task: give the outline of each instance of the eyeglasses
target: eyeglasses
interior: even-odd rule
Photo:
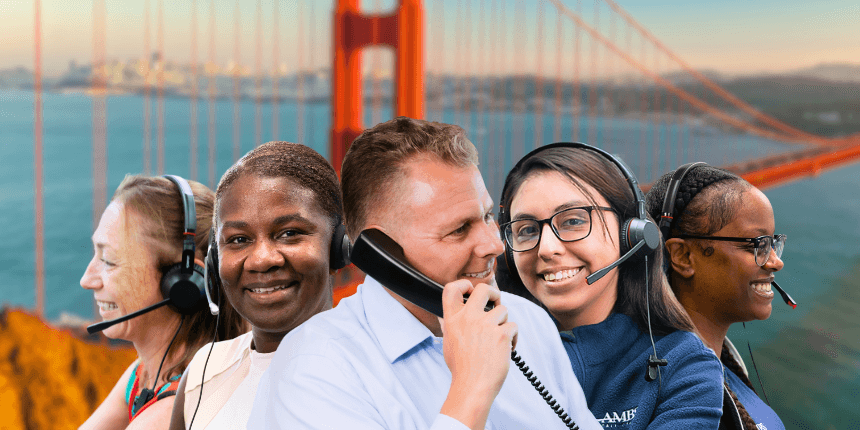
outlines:
[[[744,242],[754,244],[756,264],[762,267],[767,263],[772,249],[778,258],[781,258],[787,236],[783,234],[778,234],[773,236],[765,235],[754,238],[720,237],[718,236],[700,236],[683,234],[676,237],[680,238],[684,238],[710,240],[738,242]]]
[[[501,226],[505,242],[514,252],[524,252],[535,248],[540,241],[544,224],[549,224],[554,234],[560,241],[567,242],[577,241],[585,238],[590,234],[592,223],[591,213],[595,210],[613,211],[610,207],[589,206],[585,207],[578,207],[565,209],[556,213],[549,218],[544,220],[526,219],[516,220],[506,223]]]

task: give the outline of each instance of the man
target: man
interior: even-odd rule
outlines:
[[[368,277],[355,295],[344,300],[334,309],[318,315],[286,336],[260,384],[248,428],[377,429],[564,429],[564,424],[518,369],[509,370],[512,345],[547,389],[581,428],[600,428],[587,406],[580,386],[573,373],[555,327],[545,311],[519,297],[501,293],[494,285],[494,259],[504,250],[492,212],[493,205],[477,166],[477,152],[460,127],[400,117],[363,132],[353,143],[343,161],[342,181],[346,222],[351,238],[367,228],[379,228],[400,244],[409,263],[443,286],[443,320],[413,304]],[[491,301],[496,307],[485,313],[484,306]]]

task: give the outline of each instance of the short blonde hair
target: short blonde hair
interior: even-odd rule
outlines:
[[[466,138],[464,130],[460,126],[403,117],[398,117],[366,130],[353,141],[344,158],[341,171],[344,210],[346,223],[350,237],[356,238],[367,221],[372,208],[387,207],[387,199],[391,198],[391,189],[397,189],[397,184],[404,172],[403,165],[418,156],[429,156],[451,165],[461,167],[478,164],[478,153],[473,143]]]

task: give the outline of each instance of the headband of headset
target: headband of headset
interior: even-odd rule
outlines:
[[[659,227],[664,241],[669,238],[669,234],[674,217],[674,213],[675,203],[679,189],[684,177],[694,168],[701,165],[707,165],[703,162],[692,162],[681,166],[675,171],[667,185],[666,193],[664,197],[661,216],[659,222]]]
[[[195,244],[194,239],[196,228],[196,212],[193,193],[189,184],[184,178],[174,175],[164,175],[162,176],[176,184],[179,189],[182,196],[184,226],[183,235],[183,244],[181,273],[188,274],[193,273],[195,250]]]
[[[539,147],[533,150],[524,156],[514,167],[511,171],[512,173],[520,169],[524,162],[539,153],[549,149],[558,148],[575,148],[587,150],[598,153],[618,167],[630,186],[637,204],[638,219],[646,219],[646,208],[644,195],[639,187],[638,182],[635,177],[623,162],[617,157],[602,149],[580,142],[556,142]],[[509,174],[504,184],[502,192],[503,199],[508,190],[512,174]],[[500,209],[504,217],[506,208],[502,207]]]

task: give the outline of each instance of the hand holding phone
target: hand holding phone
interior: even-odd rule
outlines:
[[[510,354],[517,335],[517,325],[508,321],[507,309],[500,302],[501,295],[498,289],[485,284],[474,286],[467,280],[458,280],[445,285],[442,300],[444,316],[442,328],[444,334],[443,351],[445,360],[452,374],[451,387],[441,412],[462,422],[471,428],[483,428],[493,401],[501,389],[510,367]],[[484,310],[486,304],[492,302],[495,306],[489,311]],[[463,297],[468,294],[470,299],[464,304]]]
[[[402,247],[380,230],[370,228],[361,232],[351,247],[350,258],[353,264],[396,294],[439,317],[445,316],[442,325],[445,339],[443,350],[446,363],[452,372],[452,384],[441,412],[475,429],[483,429],[493,400],[500,390],[509,369],[508,357],[513,361],[528,380],[569,429],[574,430],[578,427],[540,382],[514,349],[517,336],[516,324],[507,321],[507,309],[499,304],[501,295],[498,289],[485,284],[472,285],[468,280],[457,280],[443,287],[416,269],[406,261]],[[506,353],[505,361],[496,360],[502,350]]]

